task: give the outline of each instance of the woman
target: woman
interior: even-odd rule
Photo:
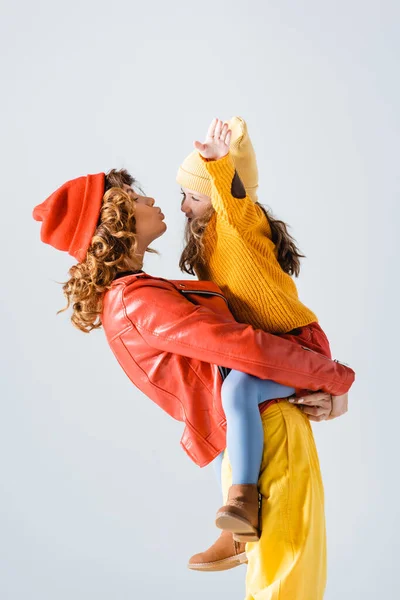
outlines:
[[[261,379],[269,379],[297,388],[323,391],[333,395],[335,404],[342,405],[355,376],[351,369],[281,338],[234,321],[219,287],[208,282],[186,281],[170,281],[148,275],[142,271],[144,253],[151,250],[150,244],[165,232],[164,216],[151,198],[138,194],[133,187],[134,180],[127,172],[114,170],[107,174],[90,175],[67,182],[34,210],[34,219],[42,221],[41,236],[43,241],[72,255],[79,262],[70,269],[70,278],[64,286],[68,306],[72,306],[72,323],[85,333],[103,326],[110,346],[120,364],[135,385],[173,417],[186,423],[181,444],[193,461],[201,467],[209,463],[225,448],[225,419],[221,406],[220,391],[225,369],[241,370]],[[268,437],[274,446],[274,460],[267,460],[268,468],[261,471],[262,521],[266,512],[279,515],[279,519],[269,517],[268,522],[276,527],[273,536],[266,527],[259,543],[249,548],[248,599],[261,590],[267,590],[268,598],[274,598],[285,589],[294,591],[293,599],[321,599],[325,580],[325,552],[323,496],[317,457],[307,417],[288,401],[271,404],[261,407],[264,427],[269,427]],[[220,537],[219,555],[223,559],[243,555],[230,539]],[[302,577],[307,576],[307,591],[297,575],[298,565],[303,562]],[[229,479],[229,466],[225,459],[224,470],[225,484]]]

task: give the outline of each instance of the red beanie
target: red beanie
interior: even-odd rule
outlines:
[[[41,240],[62,251],[66,251],[80,262],[84,260],[99,219],[103,197],[105,192],[105,173],[83,176],[65,183],[42,203],[34,208],[33,215],[34,220],[43,222],[41,229]]]

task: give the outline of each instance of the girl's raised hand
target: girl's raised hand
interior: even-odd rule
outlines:
[[[216,118],[212,122],[208,130],[205,142],[194,141],[194,146],[199,152],[203,158],[210,160],[217,160],[227,155],[229,151],[231,136],[231,131],[227,123],[224,124],[222,121]]]

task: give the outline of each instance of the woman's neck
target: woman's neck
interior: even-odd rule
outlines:
[[[143,266],[144,258],[145,253],[149,245],[147,241],[138,236],[137,235],[135,247],[136,246],[134,253],[132,251],[132,255],[126,258],[124,266],[127,270],[134,271],[141,270]]]
[[[143,258],[140,254],[139,256],[135,256],[134,258],[128,258],[123,264],[123,270],[126,271],[135,271],[142,270],[143,264]]]

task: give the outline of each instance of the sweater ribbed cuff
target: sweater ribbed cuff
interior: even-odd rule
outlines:
[[[224,175],[224,174],[233,176],[236,169],[233,159],[229,152],[227,155],[217,160],[206,159],[200,155],[200,157],[204,163],[207,170],[211,176]]]

